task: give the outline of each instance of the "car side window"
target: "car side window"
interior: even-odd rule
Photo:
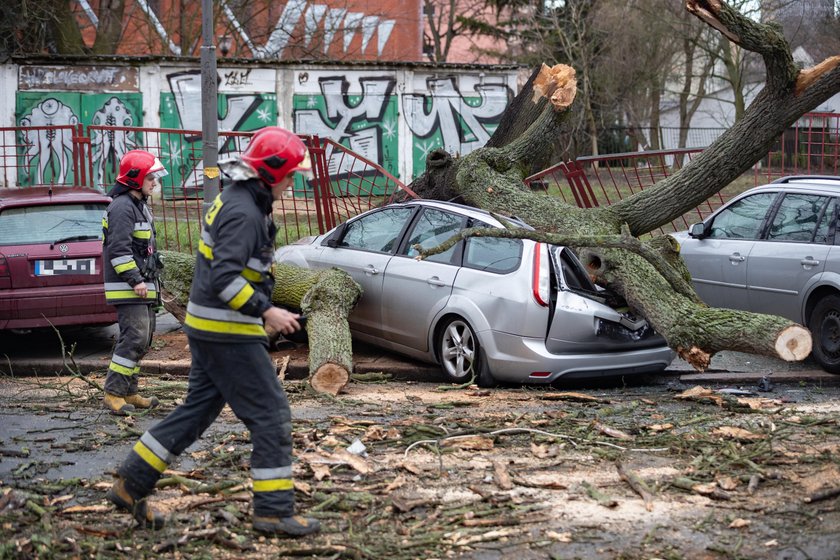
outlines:
[[[419,252],[413,247],[418,244],[425,250],[439,245],[458,233],[462,229],[464,222],[463,217],[447,212],[431,208],[425,208],[419,217],[411,232],[403,254],[410,256],[416,256]],[[432,262],[451,263],[458,248],[457,242],[454,246],[441,253],[429,256],[425,259]]]
[[[837,205],[837,199],[832,197],[827,205],[820,221],[817,227],[813,242],[820,244],[835,244]]]
[[[756,239],[761,235],[761,227],[778,193],[769,192],[756,194],[740,199],[723,210],[715,217],[710,229],[709,238]]]
[[[787,193],[783,198],[770,225],[767,235],[768,240],[812,242],[815,238],[818,229],[823,229],[826,207],[829,202],[829,197],[805,194]],[[825,239],[828,229],[827,223],[825,226],[821,243],[825,243]]]
[[[513,239],[489,237],[469,237],[467,241],[463,263],[464,267],[502,274],[513,272],[519,267],[521,261],[523,249],[523,242],[519,239]],[[469,227],[493,227],[487,224],[477,221]]]
[[[367,215],[362,218],[348,223],[339,246],[375,252],[387,253],[392,251],[397,243],[399,235],[414,212],[414,208],[407,207],[389,208]]]

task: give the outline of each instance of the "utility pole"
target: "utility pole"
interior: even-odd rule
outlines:
[[[205,212],[219,192],[218,141],[217,75],[216,52],[214,43],[215,33],[213,17],[213,0],[202,0],[202,45],[200,51],[201,73],[202,138],[203,158],[203,205]]]

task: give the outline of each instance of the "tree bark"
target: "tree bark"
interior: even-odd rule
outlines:
[[[691,288],[675,288],[680,271],[667,261],[680,262],[676,257],[659,260],[644,257],[640,248],[617,248],[614,244],[586,245],[608,236],[615,240],[624,229],[632,236],[644,235],[688,212],[740,176],[766,153],[775,139],[801,115],[840,91],[840,56],[832,57],[811,69],[800,71],[794,66],[789,47],[777,29],[752,21],[717,0],[687,0],[687,10],[725,35],[733,43],[762,55],[767,69],[766,86],[739,121],[702,153],[665,180],[605,208],[579,209],[556,199],[528,192],[522,182],[531,166],[546,167],[550,162],[541,159],[558,137],[571,110],[577,87],[574,70],[567,66],[541,67],[513,102],[513,109],[522,108],[521,115],[506,113],[498,130],[487,146],[456,160],[435,153],[435,166],[411,185],[416,194],[430,198],[441,191],[459,197],[462,202],[505,215],[516,215],[543,232],[562,234],[566,245],[581,247],[582,260],[599,283],[616,291],[666,339],[670,346],[697,369],[707,368],[712,354],[722,350],[736,350],[779,357],[786,360],[801,360],[811,352],[811,338],[808,329],[780,317],[707,307]],[[672,241],[638,242],[656,252],[667,246],[679,247]],[[441,186],[441,178],[455,181]]]
[[[309,345],[309,384],[317,391],[336,395],[348,384],[352,370],[352,342],[347,318],[361,294],[361,288],[348,274],[336,269],[314,271],[286,264],[276,264],[275,269],[275,286],[272,296],[272,303],[298,310],[307,316],[307,330]],[[195,265],[195,256],[187,254],[162,250],[161,254],[165,265],[163,272],[164,293],[164,307],[183,324]]]

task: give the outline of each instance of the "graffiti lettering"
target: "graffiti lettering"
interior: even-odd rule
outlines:
[[[479,84],[474,87],[479,96],[478,103],[470,102],[464,98],[458,90],[454,76],[445,78],[431,78],[427,80],[428,89],[435,95],[406,94],[403,99],[403,105],[409,127],[416,137],[426,139],[439,132],[443,148],[449,152],[464,155],[485,144],[492,132],[487,125],[497,125],[513,94],[507,86],[500,84]],[[436,147],[424,144],[423,148],[427,151]]]
[[[226,86],[244,86],[251,85],[249,78],[251,70],[244,70],[242,71],[233,71],[223,74],[224,82]]]
[[[383,122],[385,111],[396,81],[392,76],[358,78],[362,94],[356,103],[351,103],[348,93],[350,84],[344,76],[320,78],[319,85],[323,97],[324,109],[323,113],[317,109],[300,109],[295,112],[295,130],[301,133],[319,135],[344,144],[373,162],[383,163],[382,144],[382,134],[392,138],[396,135],[396,122]],[[329,157],[330,174],[343,172],[340,161],[351,164],[349,158],[337,158]]]
[[[19,89],[23,90],[34,89],[53,89],[70,90],[89,89],[134,90],[138,89],[137,69],[132,68],[102,67],[85,67],[73,68],[26,66],[20,66]]]

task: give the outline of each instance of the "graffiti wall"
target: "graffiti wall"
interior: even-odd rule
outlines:
[[[471,75],[412,73],[407,79],[403,72],[371,72],[301,71],[296,74],[293,110],[294,129],[299,133],[314,134],[334,140],[371,160],[406,182],[424,171],[428,152],[441,147],[453,154],[464,155],[483,145],[492,134],[514,95],[513,87],[505,75],[488,79],[483,74]],[[340,166],[349,164],[347,159],[334,155],[329,158],[330,174],[339,176],[347,171]],[[400,119],[406,123],[407,131],[400,135]]]
[[[464,76],[428,74],[414,74],[414,93],[406,93],[403,97],[403,112],[411,133],[411,149],[412,175],[417,176],[425,170],[426,157],[433,149],[442,148],[452,154],[464,155],[485,144],[495,130],[507,106],[514,97],[513,89],[505,80],[504,76],[488,79],[482,72],[480,76],[468,75]]]
[[[162,161],[172,176],[166,187],[170,187],[175,195],[198,195],[202,185],[203,169],[200,131],[202,126],[201,76],[199,70],[170,69],[165,72],[166,82],[160,93],[160,127],[166,130],[161,132],[161,145]],[[276,71],[271,69],[251,69],[219,68],[218,73],[217,88],[218,92],[217,105],[219,140],[219,159],[224,158],[232,152],[238,152],[245,148],[236,137],[224,137],[224,132],[256,130],[265,126],[277,124],[278,116],[276,89]]]
[[[77,172],[73,165],[73,129],[76,125],[93,126],[90,145],[93,176],[99,186],[113,183],[115,165],[125,152],[136,147],[138,140],[134,132],[128,131],[102,133],[95,130],[96,126],[140,127],[143,123],[142,108],[142,96],[138,91],[137,70],[131,68],[85,67],[21,67],[16,98],[15,126],[26,127],[19,131],[18,166],[18,181],[20,185],[73,183]]]
[[[219,67],[217,77],[217,107],[220,157],[243,150],[247,141],[225,132],[253,131],[277,123],[301,134],[328,138],[382,167],[407,184],[425,169],[426,156],[439,146],[453,154],[464,155],[486,143],[516,92],[519,68],[424,68],[391,66],[307,65],[271,68],[260,66]],[[16,72],[18,79],[13,115],[2,116],[15,131],[14,154],[2,156],[16,160],[17,183],[22,186],[40,184],[75,184],[79,170],[73,168],[74,150],[81,149],[73,136],[89,138],[89,173],[95,186],[106,190],[113,183],[119,160],[128,149],[145,148],[159,155],[171,173],[163,187],[169,196],[200,196],[203,174],[201,75],[196,66],[187,63],[165,67],[150,64],[130,66],[20,66],[11,70],[4,64],[3,73]],[[353,158],[328,153],[329,173],[339,179],[348,173]],[[301,182],[295,188],[304,191],[310,187]]]
[[[334,140],[384,168],[395,176],[399,176],[398,100],[394,92],[397,77],[392,73],[345,73],[312,71],[298,73],[296,90],[293,99],[294,130],[299,133],[316,135]],[[329,174],[334,180],[345,179],[354,161],[330,150],[327,155]]]

